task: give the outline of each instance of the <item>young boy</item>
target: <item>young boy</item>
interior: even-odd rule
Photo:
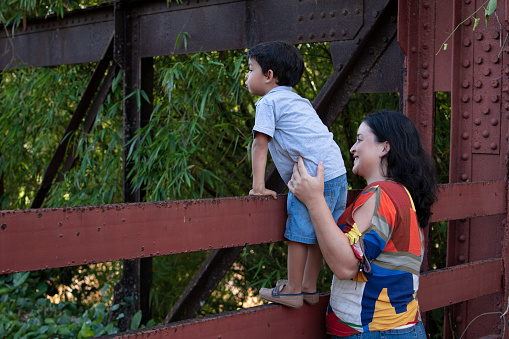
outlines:
[[[336,221],[345,209],[347,190],[346,171],[340,149],[333,139],[333,135],[321,121],[310,102],[292,91],[293,87],[299,82],[304,70],[304,63],[300,52],[293,46],[284,42],[270,42],[257,45],[248,51],[249,71],[246,75],[246,86],[251,94],[262,96],[256,103],[256,115],[253,130],[252,158],[253,186],[248,195],[270,195],[276,198],[277,193],[265,187],[265,174],[268,149],[282,179],[288,184],[295,164],[300,156],[304,159],[306,170],[315,177],[318,163],[323,160],[325,172],[324,196]],[[262,288],[259,295],[267,300],[295,308],[301,307],[304,301],[310,304],[316,304],[319,298],[316,286],[322,260],[322,256],[308,211],[305,206],[290,191],[287,201],[288,215],[284,237],[288,239],[288,280],[279,280],[274,288]]]

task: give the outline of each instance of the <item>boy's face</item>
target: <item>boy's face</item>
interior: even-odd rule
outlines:
[[[256,60],[249,58],[248,64],[249,70],[245,77],[246,80],[245,83],[248,90],[251,94],[261,96],[267,94],[270,89],[270,87],[267,91],[267,77],[263,73],[261,67]]]

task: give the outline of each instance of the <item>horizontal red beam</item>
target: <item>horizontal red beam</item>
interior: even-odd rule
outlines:
[[[0,274],[137,258],[263,243],[282,241],[286,216],[286,196],[282,195],[278,199],[245,197],[125,204],[64,208],[0,211]],[[455,184],[442,186],[432,219],[434,221],[456,219],[505,213],[506,198],[504,181],[485,183]]]
[[[286,218],[286,196],[279,196],[277,200],[265,197],[244,197],[146,203],[121,204],[84,207],[1,211],[0,224],[0,273],[8,273],[78,265],[90,263],[164,255],[262,243],[282,241]]]
[[[418,295],[419,304],[422,311],[427,311],[438,308],[447,306],[497,292],[502,291],[502,283],[503,261],[499,258],[494,259],[478,261],[425,273],[420,275]]]
[[[325,333],[325,313],[329,298],[329,293],[322,295],[319,303],[313,306],[306,305],[300,309],[296,310],[272,304],[266,305],[200,318],[167,324],[149,328],[102,337],[103,339],[110,338],[140,339],[147,338],[155,339],[162,338],[222,338],[323,338]],[[426,273],[421,275],[418,295],[421,311],[427,311],[500,291],[502,287],[501,275],[502,259],[492,259],[462,265]]]
[[[492,182],[458,183],[441,185],[437,194],[438,200],[433,207],[431,220],[432,222],[453,220],[457,220],[466,218],[486,216],[501,214],[506,214],[507,200],[506,185],[506,181],[494,181]]]
[[[323,295],[318,303],[312,306],[306,304],[298,310],[273,304],[266,305],[205,317],[182,321],[139,330],[101,337],[102,339],[111,338],[126,338],[139,339],[148,338],[152,339],[165,338],[185,339],[189,338],[216,339],[241,338],[245,339],[274,338],[325,338],[325,314],[328,301],[328,295]]]

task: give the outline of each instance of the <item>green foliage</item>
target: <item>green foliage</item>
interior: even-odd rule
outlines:
[[[32,278],[30,272],[0,276],[0,338],[84,338],[117,333],[118,329],[111,323],[107,324],[110,309],[107,305],[111,303],[111,295],[105,294],[101,297],[100,301],[87,309],[80,309],[73,303],[67,302],[53,303],[45,297],[47,286],[45,282]]]
[[[435,150],[434,157],[437,168],[437,182],[444,184],[449,182],[450,143],[451,112],[451,92],[436,92],[435,107]]]
[[[68,123],[80,99],[92,71],[92,65],[76,65],[48,68],[32,68],[8,71],[3,73],[0,95],[0,104],[3,110],[0,119],[0,177],[3,177],[5,193],[0,197],[1,209],[23,209],[29,207],[41,181],[46,167],[63,137]],[[113,93],[109,94],[95,121],[91,132],[66,136],[75,147],[79,155],[73,171],[66,173],[58,185],[54,185],[45,204],[49,206],[70,206],[103,204],[121,201],[122,175],[120,166],[122,150],[122,128],[121,101],[122,95],[121,74],[114,80]]]

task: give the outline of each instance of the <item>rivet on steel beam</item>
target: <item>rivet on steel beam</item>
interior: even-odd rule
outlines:
[[[429,86],[429,85],[428,81],[423,81],[425,82],[422,82],[421,86],[423,89],[427,89]]]
[[[483,38],[483,34],[481,32],[477,31],[475,34],[475,38],[478,40],[482,40]]]
[[[463,321],[463,320],[462,316],[457,316],[456,319],[456,323],[462,323]]]
[[[315,36],[315,34],[314,33],[310,33],[309,35],[309,39],[313,40]]]
[[[463,66],[466,68],[470,67],[470,60],[466,59],[463,61]]]
[[[499,82],[496,78],[495,80],[492,80],[491,84],[493,88],[498,88],[499,84]]]
[[[506,138],[504,139],[509,140],[509,132],[508,134],[507,132],[506,137]]]
[[[462,101],[465,103],[467,103],[469,100],[469,96],[466,94],[465,93],[462,97]]]
[[[424,9],[429,9],[430,5],[429,6],[429,2],[425,2],[423,5]]]
[[[358,38],[357,37],[354,41],[355,44],[359,44],[360,43],[360,39]]]
[[[473,148],[474,147],[476,149],[480,149],[481,145],[480,142],[474,142]]]
[[[478,126],[481,124],[481,119],[480,118],[476,118],[474,121],[474,124]]]
[[[78,232],[77,231],[76,236],[79,236],[80,234],[80,232]]]
[[[489,114],[490,110],[489,107],[485,106],[484,105],[481,109],[481,112],[486,115]]]
[[[495,103],[499,101],[499,96],[495,94],[491,96],[491,101]]]
[[[497,55],[493,55],[491,58],[492,63],[497,64],[499,61],[500,60],[498,56]]]
[[[482,133],[482,135],[484,138],[488,138],[490,135],[489,130],[485,129]]]
[[[482,64],[483,62],[483,58],[479,56],[478,55],[475,59],[476,64]]]
[[[342,12],[343,17],[344,16],[347,16],[348,14],[348,10],[344,9]]]
[[[504,108],[507,110],[509,110],[509,103],[504,103]],[[509,119],[509,116],[508,117]]]
[[[484,44],[483,48],[485,52],[489,52],[491,49],[491,44],[487,43],[485,44]]]
[[[464,242],[466,241],[466,236],[464,234],[460,234],[458,237],[458,240],[463,243]]]
[[[309,18],[311,20],[315,19],[314,18],[314,13],[310,13]]]
[[[470,117],[470,113],[468,111],[464,111],[462,114],[463,118],[468,119]]]
[[[428,69],[429,67],[429,63],[427,62],[423,62],[422,66],[424,69]]]
[[[475,95],[474,96],[474,101],[478,103],[482,100],[482,99],[481,95],[477,95],[479,94]]]
[[[4,222],[1,226],[1,229],[4,230],[5,230],[7,226]]]
[[[330,13],[330,17],[333,18],[336,16],[336,12],[335,11],[331,11]]]
[[[491,73],[491,69],[488,67],[487,67],[483,70],[483,74],[486,76],[489,76]]]
[[[463,161],[464,159],[465,161],[468,160],[469,156],[468,153],[463,153],[461,157]]]
[[[482,86],[482,82],[480,80],[476,80],[474,83],[474,86],[477,88],[481,88]]]
[[[409,98],[409,100],[411,103],[415,103],[416,101],[416,96],[415,95],[411,95]]]
[[[362,13],[361,12],[361,11],[358,7],[356,10],[355,8],[355,13],[358,14]]]
[[[335,31],[333,30],[331,30],[329,34],[331,36],[329,37],[334,37],[335,35]]]
[[[464,88],[468,88],[470,86],[470,82],[467,80],[463,80],[462,83],[462,87]]]
[[[325,12],[321,12],[321,14],[320,15],[323,20],[326,16],[326,13]]]
[[[462,135],[462,139],[467,140],[469,139],[469,135],[468,132],[464,132]]]
[[[493,118],[491,121],[491,125],[493,126],[497,126],[499,122],[498,118]]]
[[[470,16],[464,23],[465,26],[470,26],[472,22]]]
[[[492,150],[496,150],[498,147],[497,143],[493,142],[490,144],[490,147]]]
[[[426,30],[427,30],[429,26],[428,25],[426,22],[424,25],[423,23],[423,29]]]
[[[415,53],[417,50],[418,49],[414,46],[412,47],[411,48],[412,53]]]
[[[471,44],[471,40],[467,38],[465,40],[464,38],[463,44],[465,47],[469,47]]]
[[[422,74],[422,78],[424,79],[428,79],[429,77],[429,71],[423,71]]]
[[[380,11],[376,10],[372,12],[372,16],[375,18],[378,17],[379,13],[379,12]]]
[[[344,28],[341,32],[341,34],[343,37],[347,36],[347,32]]]
[[[300,33],[298,36],[298,40],[302,40],[303,38],[303,37]]]
[[[321,38],[324,38],[328,35],[324,32],[321,33]]]
[[[504,68],[504,73],[507,75],[509,75],[509,67],[505,67],[507,68]]]
[[[388,41],[388,37],[387,36],[383,36],[382,39],[383,42],[387,42]]]
[[[302,21],[303,20],[303,16],[301,15],[299,15],[297,19],[299,20],[297,21]]]
[[[428,44],[423,44],[422,47],[423,50],[428,50],[429,47]]]
[[[499,39],[500,35],[500,32],[498,31],[492,31],[491,33],[491,37],[496,40]]]

